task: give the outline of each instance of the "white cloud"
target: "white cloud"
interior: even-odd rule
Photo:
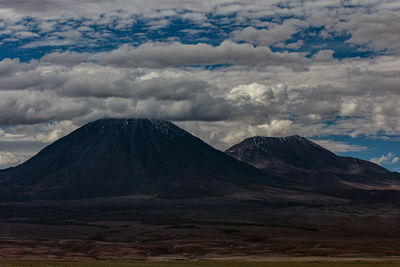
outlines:
[[[33,42],[24,44],[22,48],[32,48],[44,46],[82,46],[86,47],[103,44],[104,38],[113,36],[109,29],[127,29],[140,20],[151,29],[155,30],[170,24],[175,18],[192,19],[194,23],[203,27],[203,32],[214,31],[216,27],[215,23],[235,26],[236,31],[230,32],[226,29],[219,31],[219,35],[261,46],[280,45],[292,49],[297,49],[302,46],[302,40],[298,40],[286,45],[284,41],[289,39],[297,32],[302,39],[303,30],[310,26],[323,27],[320,38],[332,38],[336,35],[348,34],[351,38],[347,42],[364,46],[390,54],[399,52],[399,4],[393,0],[377,1],[350,1],[354,7],[344,6],[342,1],[308,1],[294,0],[284,3],[279,0],[263,1],[259,0],[239,1],[230,0],[210,2],[198,1],[178,1],[170,0],[161,2],[156,0],[142,1],[134,0],[98,1],[86,0],[82,1],[74,0],[59,1],[41,0],[24,0],[20,1],[4,0],[0,2],[0,20],[4,20],[9,30],[20,38],[37,37],[37,33],[31,31],[36,27],[40,33],[47,33]],[[25,24],[23,18],[33,17],[35,19]],[[231,14],[235,17],[225,17]],[[71,19],[76,20],[73,24]]]
[[[286,86],[283,84],[276,84],[271,86],[267,86],[262,84],[254,83],[249,84],[242,84],[237,86],[233,88],[227,96],[229,100],[237,102],[238,105],[255,104],[269,105],[275,103],[279,103],[283,104],[288,97]]]
[[[202,121],[206,125],[211,125],[207,121],[229,121],[225,129],[211,128],[222,133],[235,129],[235,125],[241,125],[238,135],[243,136],[254,133],[261,134],[285,135],[298,134],[304,136],[338,134],[356,136],[360,134],[374,135],[378,132],[389,134],[400,134],[400,101],[397,96],[397,88],[400,83],[400,62],[398,58],[385,56],[368,59],[349,59],[327,63],[311,59],[308,71],[299,72],[279,66],[237,65],[208,70],[202,68],[186,67],[140,68],[105,66],[97,64],[93,55],[66,52],[47,55],[39,61],[25,63],[7,59],[0,61],[0,120],[2,125],[32,124],[53,121],[72,120],[76,125],[102,117],[129,117],[148,116],[178,121]],[[272,126],[259,128],[272,121],[292,123],[289,128]],[[223,148],[223,135],[214,134],[213,142]],[[202,136],[211,136],[211,133],[202,132]],[[190,62],[190,56],[181,62]],[[334,123],[326,124],[331,119]],[[337,116],[346,116],[338,119]]]
[[[5,167],[3,166],[8,166],[16,164],[20,163],[19,162],[19,161],[15,155],[9,152],[4,152],[0,151],[0,168]]]
[[[398,162],[399,161],[399,157],[398,157],[394,154],[390,152],[386,155],[382,155],[381,157],[377,158],[371,158],[370,161],[372,162],[380,165],[385,164],[394,164]]]
[[[76,129],[78,127],[72,123],[73,122],[67,120],[67,121],[56,122],[51,124],[47,124],[44,130],[42,126],[42,131],[38,132],[35,136],[35,141],[36,141],[44,143],[50,143],[55,141]]]
[[[15,33],[15,37],[19,39],[24,39],[28,38],[39,37],[39,35],[37,33],[25,31],[19,31]]]
[[[155,117],[176,120],[216,120],[227,119],[230,115],[232,108],[224,98],[213,94],[216,88],[208,83],[184,72],[179,73],[171,71],[151,71],[144,69],[129,69],[99,66],[95,64],[82,64],[71,66],[70,62],[58,61],[68,66],[53,65],[47,62],[49,58],[45,59],[42,64],[36,65],[36,68],[23,71],[25,66],[16,66],[14,71],[7,73],[1,78],[0,91],[0,125],[32,124],[54,120],[58,121],[67,119],[80,120],[89,120],[104,117],[141,117]]]
[[[67,51],[65,52],[55,52],[47,54],[41,58],[41,61],[55,64],[68,65],[76,65],[82,63],[89,60],[89,54],[85,53],[79,53]]]
[[[240,44],[229,41],[223,41],[220,45],[215,47],[204,43],[199,43],[194,45],[178,43],[146,43],[136,47],[124,45],[118,49],[100,55],[99,60],[100,64],[120,67],[138,67],[157,68],[174,66],[228,64],[243,65],[248,65],[255,64],[264,66],[273,65],[280,65],[295,69],[303,69],[307,63],[309,61],[299,53],[275,53],[266,47],[254,47],[249,44]]]
[[[361,14],[357,16],[352,16],[348,22],[340,23],[338,27],[350,31],[352,36],[347,42],[354,43],[362,45],[366,45],[375,50],[388,50],[400,52],[400,13],[397,11],[392,11],[382,10],[384,11],[375,12],[368,14]]]
[[[0,169],[2,169],[15,166],[22,163],[23,162],[33,155],[32,153],[23,153],[19,152],[13,153],[5,151],[0,151]]]
[[[31,42],[21,46],[20,48],[24,48],[22,49],[29,48],[35,48],[47,46],[51,47],[52,46],[66,46],[74,44],[76,44],[76,41],[68,39],[43,39],[45,40]]]
[[[356,145],[352,145],[345,142],[330,140],[317,140],[313,139],[310,141],[312,141],[329,150],[333,152],[357,152],[364,151],[368,150],[368,147]]]
[[[332,63],[330,62],[334,60],[333,56],[334,52],[335,51],[331,50],[324,49],[319,51],[315,54],[313,55],[312,59],[316,62],[327,62]]]
[[[271,121],[261,125],[258,125],[258,128],[265,130],[265,135],[268,136],[276,136],[287,135],[291,126],[293,125],[293,121],[289,120],[274,120],[276,119],[272,120]]]
[[[298,41],[290,43],[286,45],[286,48],[293,49],[299,49],[305,44],[303,40],[298,40]]]
[[[397,95],[400,82],[400,61],[395,52],[398,48],[398,6],[395,1],[353,1],[355,8],[344,8],[341,1],[290,1],[277,7],[278,1],[226,1],[222,2],[172,1],[107,1],[70,1],[4,1],[0,3],[0,16],[11,33],[28,34],[32,25],[12,22],[27,16],[36,17],[42,31],[46,37],[27,43],[25,47],[52,45],[89,44],[81,41],[83,34],[102,41],[109,32],[101,32],[99,25],[110,27],[129,27],[138,18],[147,19],[150,26],[155,16],[163,24],[168,23],[170,17],[178,16],[192,18],[207,28],[198,31],[216,31],[220,30],[210,21],[220,14],[236,14],[234,18],[225,18],[224,25],[233,25],[239,30],[232,33],[220,31],[222,37],[233,38],[215,46],[203,43],[185,44],[179,42],[134,44],[100,54],[90,54],[71,52],[57,52],[46,55],[39,61],[22,63],[17,59],[0,60],[0,124],[7,125],[44,123],[49,120],[61,121],[70,120],[78,126],[84,122],[104,116],[150,116],[202,124],[201,135],[219,145],[253,134],[268,135],[298,134],[308,136],[314,135],[343,134],[354,136],[360,134],[373,135],[381,131],[387,134],[400,134],[400,101]],[[351,36],[350,42],[380,50],[386,48],[390,49],[391,56],[378,55],[372,58],[333,59],[333,51],[326,47],[309,59],[299,53],[276,53],[261,45],[280,44],[309,25],[325,27],[323,36],[330,37],[346,32]],[[190,66],[225,63],[232,65],[210,70]],[[302,39],[282,47],[297,49],[302,43]],[[68,22],[68,18],[85,18],[81,24]],[[235,136],[222,141],[227,132],[235,130]],[[223,127],[214,127],[214,120],[224,121]],[[282,15],[299,18],[281,21]],[[243,44],[232,42],[238,40],[249,42]],[[271,21],[262,20],[267,16]],[[207,18],[206,13],[214,15]],[[117,11],[123,5],[123,11]],[[41,2],[41,9],[36,5]]]
[[[253,27],[249,26],[242,30],[237,30],[232,32],[232,39],[236,41],[246,41],[246,42],[263,46],[268,46],[280,41],[283,41],[288,39],[302,28],[307,27],[308,23],[304,21],[297,19],[287,19],[281,24],[277,24],[271,23],[268,25],[268,29],[257,29]],[[297,45],[292,48],[299,47]]]

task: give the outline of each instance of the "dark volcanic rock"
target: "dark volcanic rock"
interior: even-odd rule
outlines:
[[[386,174],[390,172],[382,167],[373,163],[360,159],[348,157],[340,157],[306,138],[296,135],[285,137],[263,137],[259,136],[248,138],[224,151],[239,160],[250,164],[260,169],[269,170],[275,170],[278,172],[284,172],[291,168],[307,170],[320,170],[347,173],[373,173]]]
[[[321,192],[348,198],[370,199],[371,195],[378,196],[383,196],[382,190],[392,190],[395,196],[399,196],[400,182],[400,177],[399,173],[391,172],[384,168],[371,162],[355,158],[338,156],[330,151],[303,137],[295,135],[287,137],[261,137],[259,136],[248,138],[224,151],[230,155],[239,160],[252,165],[268,173],[272,173],[280,176],[292,181],[294,188],[300,188],[316,192]]]
[[[400,201],[398,175],[371,163],[352,158],[339,157],[304,138],[296,136],[285,138],[250,137],[226,152],[261,169],[255,168],[211,147],[200,140],[169,122],[145,119],[105,119],[89,123],[45,148],[34,157],[19,166],[0,171],[0,258],[40,258],[151,259],[151,257],[201,259],[231,257],[312,256],[397,256],[400,249]]]
[[[197,258],[251,256],[340,256],[397,255],[400,247],[399,212],[399,176],[371,163],[356,159],[339,157],[306,139],[297,136],[285,138],[249,138],[226,152],[263,170],[255,168],[211,147],[170,122],[145,119],[105,119],[90,123],[48,146],[31,159],[17,167],[0,171],[0,257],[57,258],[107,258],[148,259],[153,256],[177,258]]]
[[[260,184],[275,184],[279,179],[267,176],[251,166],[240,162],[213,148],[194,136],[176,126],[171,122],[147,119],[103,119],[87,124],[43,149],[35,156],[26,162],[16,167],[5,170],[0,173],[0,196],[2,200],[56,199],[76,199],[117,196],[136,194],[152,194],[159,197],[172,198],[190,198],[202,196],[215,196],[227,194]]]

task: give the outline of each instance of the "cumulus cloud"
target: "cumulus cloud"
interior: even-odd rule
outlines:
[[[18,165],[16,164],[20,163],[20,159],[19,159],[12,153],[8,152],[4,152],[0,151],[0,168],[2,168],[13,165]]]
[[[251,135],[279,136],[297,134],[305,136],[343,134],[352,136],[377,134],[392,135],[400,134],[400,101],[397,96],[400,82],[400,61],[398,57],[398,1],[350,1],[347,7],[340,1],[257,1],[225,1],[221,2],[183,1],[94,1],[90,0],[50,1],[22,1],[0,0],[0,33],[3,42],[11,41],[20,43],[23,55],[32,48],[40,47],[50,52],[40,59],[22,62],[23,59],[4,59],[0,61],[0,125],[5,126],[3,136],[7,136],[6,142],[50,142],[88,121],[103,117],[153,117],[178,121],[180,125],[222,149]],[[381,52],[369,58],[354,58],[334,59],[336,46],[328,46],[338,38],[347,40],[351,51]],[[165,28],[180,20],[190,27],[173,34]],[[334,151],[364,149],[346,144],[330,144]],[[46,126],[63,122],[64,126],[48,130]],[[306,53],[276,52],[299,48]],[[137,29],[141,24],[144,30],[133,34],[129,29]],[[180,39],[183,33],[189,36],[186,40]],[[59,46],[56,51],[48,46]],[[318,42],[309,44],[310,38]],[[103,52],[93,49],[97,45]],[[322,31],[313,31],[316,26]]]
[[[173,66],[206,65],[224,64],[247,65],[251,64],[264,65],[281,65],[297,69],[303,69],[308,60],[300,54],[296,53],[275,53],[266,47],[254,47],[249,44],[240,44],[229,41],[224,41],[218,47],[203,43],[199,43],[194,45],[178,43],[145,43],[136,48],[125,44],[116,50],[99,56],[99,64],[123,67],[143,67],[156,68]]]
[[[21,152],[21,150],[34,150],[54,141],[75,130],[78,126],[69,120],[64,120],[62,121],[57,121],[30,125],[26,125],[8,126],[5,131],[0,132],[0,151],[10,149],[14,151]]]
[[[233,88],[227,96],[227,98],[237,102],[240,105],[244,105],[250,103],[257,103],[265,105],[269,105],[273,103],[278,103],[282,104],[288,99],[288,95],[285,84],[275,84],[277,85],[267,86],[262,84],[254,83],[249,84],[245,84],[239,85]]]
[[[381,157],[377,158],[371,158],[370,161],[372,162],[380,165],[385,164],[394,164],[398,162],[399,161],[399,157],[398,157],[394,154],[390,152],[386,155],[382,155]]]
[[[52,122],[41,124],[9,126],[4,130],[0,129],[0,169],[15,166],[24,162],[33,156],[47,145],[68,134],[78,127],[72,121],[66,120],[67,121]]]
[[[143,1],[137,0],[116,0],[112,2],[104,0],[92,1],[94,0],[70,0],[66,1],[38,0],[24,0],[20,1],[4,0],[0,0],[0,8],[7,10],[13,15],[18,17],[28,15],[41,17],[54,18],[55,16],[88,17],[93,17],[105,13],[107,14],[113,11],[121,13],[121,8],[128,13],[142,14],[146,12],[148,17],[153,17],[172,16],[178,14],[176,11],[189,10],[194,13],[191,17],[199,17],[198,13],[214,13],[218,15],[222,15],[231,14],[235,12],[239,12],[260,11],[260,6],[264,10],[266,5],[269,10],[276,3],[280,2],[280,0],[275,0],[269,1],[268,6],[265,1],[255,0],[251,0],[243,3],[233,0],[226,0],[222,2],[201,2],[194,0],[177,1],[175,0],[160,1],[154,0]],[[54,10],[58,12],[55,14]]]
[[[348,22],[340,23],[338,26],[339,29],[344,29],[351,32],[351,37],[347,42],[365,45],[376,50],[386,50],[399,52],[400,46],[400,16],[399,12],[384,10],[376,13],[362,14],[356,16],[352,16]]]
[[[76,44],[77,42],[76,40],[64,39],[56,39],[50,38],[52,39],[45,39],[43,40],[30,42],[26,44],[21,46],[20,48],[24,49],[31,48],[50,47],[52,46],[57,47],[63,47]]]
[[[76,65],[84,62],[89,60],[89,54],[83,53],[79,53],[67,51],[68,52],[55,52],[48,54],[47,54],[41,58],[41,61],[50,63],[54,64],[69,65]]]
[[[158,71],[105,67],[94,64],[82,64],[70,67],[51,65],[47,62],[39,65],[34,70],[23,71],[19,68],[0,79],[4,81],[0,86],[0,110],[5,111],[0,114],[0,125],[33,124],[52,120],[56,121],[70,119],[90,120],[102,117],[144,117],[155,117],[173,120],[221,120],[229,118],[232,108],[226,99],[212,93],[216,88],[205,81],[184,73],[179,74],[172,71]]]
[[[4,58],[6,59],[1,60],[0,63],[0,77],[15,73],[21,71],[27,71],[33,69],[37,67],[37,65],[35,61],[28,63],[21,63],[19,59],[18,58],[14,59]]]
[[[89,106],[87,101],[58,97],[55,93],[51,92],[21,91],[0,91],[0,124],[3,125],[30,124],[49,121],[50,120],[62,120],[76,117],[81,114],[89,111],[91,107]]]
[[[87,54],[82,55],[83,62],[79,64],[80,54],[74,53],[75,58],[72,63],[61,60],[50,62],[46,58],[26,63],[7,59],[0,61],[1,78],[0,89],[0,125],[34,124],[54,121],[73,120],[78,124],[102,117],[153,117],[178,121],[231,121],[235,124],[243,124],[242,136],[264,130],[264,135],[274,135],[299,134],[306,136],[332,134],[344,134],[354,136],[361,134],[373,135],[380,131],[390,135],[399,133],[400,100],[396,97],[397,86],[400,82],[400,61],[395,57],[377,57],[371,65],[369,59],[358,59],[334,61],[329,64],[323,61],[311,59],[308,71],[299,72],[279,66],[242,66],[234,65],[212,70],[182,66],[174,67],[138,68],[98,65],[96,61],[86,62]],[[59,53],[55,56],[68,57],[68,53]]]
[[[314,139],[310,141],[312,141],[333,152],[357,152],[364,151],[368,150],[368,147],[364,146],[356,145],[352,145],[345,142],[330,140],[316,140]]]
[[[317,53],[313,55],[312,59],[317,62],[330,62],[335,59],[333,57],[334,51],[332,50],[324,49],[317,52]]]
[[[7,22],[8,28],[13,30],[14,37],[23,38],[36,38],[38,33],[32,29],[38,28],[40,33],[51,33],[46,40],[34,40],[23,47],[33,47],[49,45],[82,45],[81,38],[84,33],[90,33],[87,26],[98,26],[107,25],[106,29],[126,29],[132,26],[138,19],[147,24],[150,29],[155,30],[167,26],[176,19],[189,20],[193,23],[204,27],[203,32],[211,31],[218,24],[236,26],[221,35],[227,34],[231,36],[233,40],[245,41],[254,44],[267,46],[288,39],[296,33],[304,34],[303,30],[309,26],[322,27],[319,37],[328,38],[345,34],[351,36],[348,43],[357,44],[378,50],[398,51],[399,35],[399,2],[394,0],[376,1],[349,1],[349,5],[344,5],[342,1],[307,1],[295,0],[283,2],[279,0],[271,0],[267,2],[259,0],[242,1],[228,0],[203,3],[198,1],[161,1],[151,0],[147,1],[129,0],[102,1],[83,0],[54,1],[24,0],[20,1],[2,0],[0,4],[0,20]],[[69,25],[73,20],[79,24],[69,29],[55,30],[61,26]],[[97,38],[102,34],[113,34],[109,31],[96,28]],[[35,18],[29,23],[20,23],[26,17]],[[90,43],[94,38],[84,38],[85,43]],[[293,48],[299,47],[300,43],[292,42]],[[62,39],[51,39],[58,36]]]
[[[270,23],[267,29],[257,29],[253,27],[249,26],[242,30],[236,30],[231,33],[233,40],[238,41],[245,41],[249,43],[264,46],[268,46],[280,41],[283,41],[288,39],[294,34],[299,31],[299,28],[303,28],[308,26],[308,23],[302,20],[296,19],[287,19],[281,24],[276,24]]]

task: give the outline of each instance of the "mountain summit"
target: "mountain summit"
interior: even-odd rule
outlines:
[[[150,119],[101,119],[87,124],[43,149],[38,154],[19,166],[0,171],[0,201],[58,200],[102,198],[128,196],[145,196],[154,199],[194,199],[223,196],[250,200],[275,201],[298,201],[298,194],[312,198],[317,194],[353,199],[356,193],[369,197],[372,191],[380,200],[383,193],[387,196],[386,190],[395,190],[397,195],[400,184],[399,174],[391,172],[373,163],[358,159],[338,156],[303,137],[296,136],[284,137],[256,137],[248,138],[224,152],[217,150],[170,122]]]
[[[150,119],[101,119],[87,124],[43,149],[35,156],[19,166],[0,171],[0,192],[3,200],[55,199],[81,199],[86,198],[119,196],[137,194],[149,194],[169,198],[179,198],[222,195],[259,184],[267,184],[274,180],[266,179],[267,175],[263,174],[257,169],[236,160],[217,150],[170,122]]]
[[[257,136],[248,138],[224,151],[237,159],[250,164],[260,169],[279,172],[285,172],[291,169],[311,170],[316,171],[321,170],[342,173],[374,173],[387,174],[389,171],[373,163],[359,159],[350,157],[341,157],[313,142],[304,137],[295,135],[284,137],[267,137]]]
[[[227,149],[225,153],[239,160],[249,164],[267,173],[276,175],[291,182],[291,187],[294,188],[318,192],[335,196],[364,199],[369,198],[373,194],[375,199],[386,201],[390,191],[394,192],[397,197],[400,186],[400,173],[391,172],[380,166],[371,162],[356,158],[339,156],[311,141],[306,138],[295,135],[286,137],[267,137],[257,136],[248,138],[237,144]]]

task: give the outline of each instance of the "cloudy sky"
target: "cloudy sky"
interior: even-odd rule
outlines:
[[[50,143],[89,121],[105,117],[149,117],[171,120],[215,147],[223,150],[249,136],[284,136],[296,134],[305,136],[341,155],[354,156],[373,161],[395,171],[400,171],[400,21],[400,2],[396,0],[322,0],[318,1],[288,0],[239,1],[224,0],[216,1],[180,0],[146,1],[124,0],[0,0],[0,168],[13,166],[22,162]]]

